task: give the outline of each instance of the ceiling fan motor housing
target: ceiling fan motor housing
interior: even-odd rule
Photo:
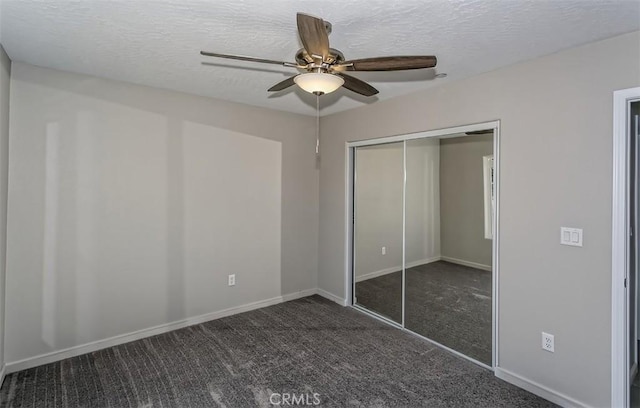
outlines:
[[[296,52],[295,59],[298,64],[303,65],[314,64],[315,62],[314,58],[309,55],[307,51],[303,47]],[[329,55],[325,63],[330,64],[338,64],[344,62],[345,60],[344,54],[340,51],[331,47],[329,50]]]

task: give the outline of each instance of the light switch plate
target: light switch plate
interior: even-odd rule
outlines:
[[[560,243],[563,245],[582,247],[583,245],[583,230],[578,228],[561,227],[561,239]]]

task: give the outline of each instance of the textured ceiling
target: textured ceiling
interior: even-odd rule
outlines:
[[[582,44],[640,29],[640,0],[323,0],[319,1],[271,0],[190,1],[100,0],[71,1],[57,0],[5,0],[0,3],[0,40],[12,60],[48,67],[304,114],[314,114],[315,97],[295,87],[276,94],[268,94],[265,89],[293,74],[295,70],[276,66],[201,57],[199,50],[247,55],[290,62],[299,46],[294,14],[299,11],[318,16],[332,23],[331,46],[340,49],[348,59],[388,55],[433,54],[438,56],[438,70],[354,74],[380,89],[378,97],[364,98],[343,89],[322,97],[323,114],[333,113],[473,75]],[[449,74],[445,79],[433,79],[436,72]]]

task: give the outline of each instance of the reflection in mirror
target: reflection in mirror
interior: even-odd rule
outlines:
[[[406,233],[406,268],[405,327],[419,334],[488,365],[492,364],[492,210],[492,196],[493,134],[440,138],[407,140]]]
[[[355,303],[365,308],[399,323],[402,323],[402,269],[403,221],[404,147],[402,142],[369,146],[355,148],[354,213],[354,263]]]

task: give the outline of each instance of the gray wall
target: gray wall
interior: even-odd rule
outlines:
[[[7,199],[9,144],[9,112],[10,90],[11,61],[0,44],[0,370],[3,369],[5,362],[4,347],[5,327],[4,321],[5,299],[5,278],[6,256],[7,216]]]
[[[15,63],[12,72],[7,262],[6,359],[8,363],[142,329],[316,287],[318,235],[318,171],[316,167],[314,118],[230,103]],[[227,274],[236,273],[236,287],[227,287]]]
[[[440,175],[441,253],[443,257],[489,266],[492,262],[492,241],[484,237],[484,195],[483,156],[493,155],[493,135],[477,135],[440,140]]]
[[[323,118],[321,147],[319,287],[341,297],[345,297],[345,142],[349,140],[382,137],[494,120],[501,120],[500,253],[499,365],[502,369],[589,405],[606,406],[610,405],[611,329],[611,201],[612,171],[612,91],[640,85],[640,33],[636,32],[590,44],[455,82]],[[562,225],[584,228],[584,248],[567,247],[559,245],[559,229]],[[555,335],[555,353],[544,352],[540,346],[542,330]]]

